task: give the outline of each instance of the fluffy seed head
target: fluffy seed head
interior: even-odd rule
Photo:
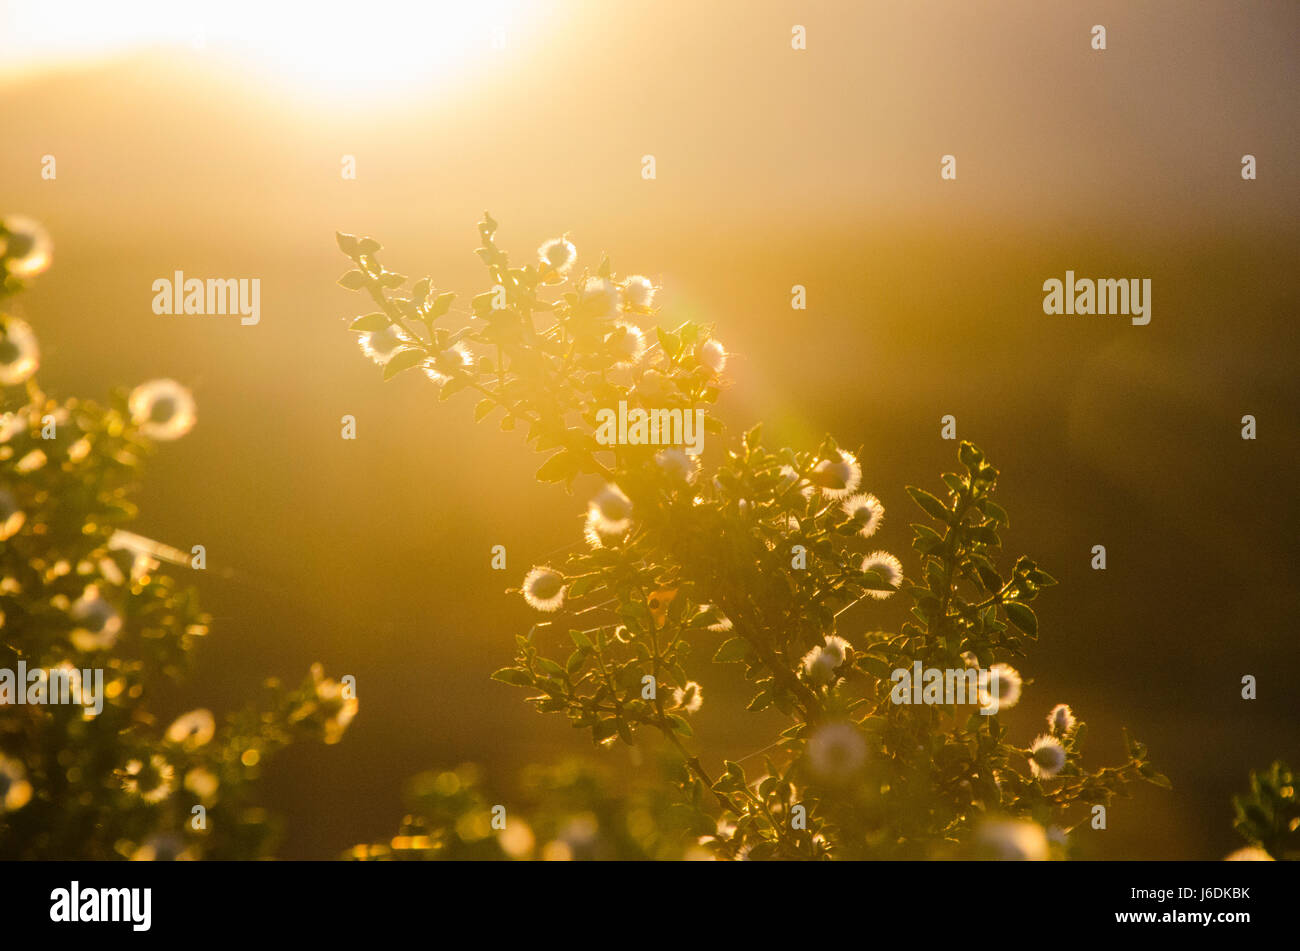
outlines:
[[[728,354],[723,344],[715,339],[710,339],[700,346],[698,353],[698,358],[701,364],[708,368],[714,374],[720,374],[724,371],[727,361]]]
[[[457,343],[436,355],[433,361],[433,366],[424,368],[426,375],[436,383],[443,384],[458,376],[471,370],[473,366],[473,357],[463,344]]]
[[[863,537],[871,537],[878,529],[884,516],[884,509],[882,504],[873,494],[854,494],[844,501],[842,508],[858,529],[859,534]]]
[[[128,405],[132,418],[144,436],[159,441],[170,441],[181,437],[192,429],[196,421],[195,402],[189,390],[172,379],[157,379],[137,386],[130,395]]]
[[[166,737],[170,742],[196,747],[203,746],[211,740],[215,732],[215,719],[208,709],[196,709],[178,717],[167,730]]]
[[[624,299],[628,306],[635,309],[645,309],[650,307],[656,288],[648,278],[640,275],[635,275],[627,278],[623,286]]]
[[[640,360],[646,351],[645,336],[639,328],[629,323],[619,321],[606,339],[606,343],[617,356],[619,364],[630,364]]]
[[[1046,833],[1042,826],[1029,820],[1009,819],[987,819],[979,827],[976,834],[976,844],[981,857],[1006,861],[1042,861],[1048,858],[1048,842]]]
[[[991,706],[995,704],[1000,709],[1008,709],[1016,704],[1020,698],[1022,687],[1022,677],[1016,669],[1005,663],[996,663],[986,673],[983,684],[980,689],[980,701],[982,706]]]
[[[689,454],[678,448],[669,448],[659,451],[655,456],[655,461],[660,470],[673,482],[688,484],[693,482],[699,469],[698,458]]]
[[[4,258],[4,268],[19,279],[28,279],[38,275],[47,269],[52,259],[52,243],[46,230],[37,222],[24,216],[10,215],[0,220],[0,258]]]
[[[632,502],[617,485],[609,484],[600,490],[590,504],[589,517],[600,526],[600,530],[607,534],[621,533],[628,528],[633,509]]]
[[[564,576],[547,566],[538,566],[530,570],[523,582],[522,593],[527,603],[536,610],[547,612],[554,612],[562,606],[565,594]]]
[[[1065,748],[1057,737],[1044,734],[1036,738],[1031,745],[1029,758],[1031,771],[1035,778],[1051,778],[1058,774],[1065,764],[1067,758]]]
[[[1075,729],[1076,719],[1069,705],[1063,703],[1055,706],[1048,715],[1047,719],[1051,732],[1055,735],[1064,735]]]
[[[879,575],[882,579],[896,588],[902,584],[903,578],[902,564],[896,556],[884,551],[876,551],[866,556],[861,565],[862,571],[871,571]],[[895,592],[880,590],[867,590],[867,594],[875,599],[882,600],[891,596]]]
[[[588,277],[583,286],[583,302],[590,308],[592,316],[601,319],[609,319],[617,316],[619,308],[619,289],[613,282],[605,278],[595,277]]]
[[[702,689],[696,681],[688,681],[684,687],[675,688],[673,696],[675,708],[691,713],[697,712],[702,707]]]
[[[554,238],[543,243],[538,250],[538,254],[540,262],[561,274],[567,272],[576,260],[576,248],[571,242],[564,238]]]
[[[846,782],[854,778],[865,764],[867,749],[865,740],[860,730],[850,722],[838,721],[822,725],[815,730],[809,740],[806,753],[812,773],[824,781],[834,784]]]
[[[391,324],[380,330],[359,334],[358,343],[364,355],[380,365],[385,364],[396,352],[402,341],[395,328]]]
[[[0,314],[0,385],[13,386],[23,383],[34,374],[39,365],[39,351],[36,338],[27,323],[15,317]]]
[[[838,450],[838,458],[821,460],[815,466],[809,478],[812,483],[820,488],[824,496],[834,499],[847,497],[856,490],[861,480],[861,468],[855,456],[847,451]]]

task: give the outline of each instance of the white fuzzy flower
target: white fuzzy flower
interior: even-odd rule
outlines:
[[[195,402],[189,390],[172,379],[157,379],[137,386],[129,396],[128,406],[133,420],[143,435],[153,440],[168,441],[179,438],[191,430],[196,421]]]
[[[1064,747],[1059,739],[1048,734],[1043,734],[1036,738],[1030,746],[1029,753],[1031,772],[1035,778],[1051,778],[1057,775],[1065,765],[1067,757]]]
[[[863,537],[871,537],[878,529],[884,516],[884,509],[882,504],[873,494],[856,494],[845,500],[842,505],[843,510],[849,517],[858,529],[859,534]]]
[[[544,565],[530,569],[523,582],[522,593],[527,603],[536,610],[547,612],[554,612],[562,606],[565,594],[564,576]]]
[[[624,299],[631,308],[638,309],[646,309],[650,307],[656,288],[648,278],[638,275],[627,277],[623,287]]]
[[[832,499],[843,498],[852,494],[861,482],[861,468],[855,456],[847,451],[839,450],[837,459],[819,461],[810,475],[810,480],[821,489],[823,495]]]
[[[828,783],[842,783],[855,777],[865,764],[867,751],[866,741],[859,729],[850,722],[838,721],[819,726],[810,736],[807,748],[808,763],[814,775]]]
[[[1005,663],[996,663],[984,675],[980,690],[980,706],[994,706],[998,709],[1008,709],[1014,706],[1020,698],[1022,687],[1022,677],[1016,669]]]
[[[669,448],[659,451],[655,456],[655,461],[660,470],[667,475],[670,480],[676,483],[689,484],[693,482],[699,469],[698,457],[689,454],[679,448]]]
[[[147,762],[135,759],[127,763],[123,774],[122,785],[124,789],[139,796],[148,803],[157,803],[166,799],[173,791],[174,769],[162,755],[153,754]]]
[[[886,582],[896,588],[902,584],[903,580],[902,564],[896,556],[884,551],[875,551],[866,556],[861,565],[861,570],[874,572]],[[873,598],[880,600],[890,597],[894,592],[882,590],[867,590],[866,594]]]
[[[205,745],[213,738],[215,731],[215,719],[208,709],[196,709],[180,716],[171,724],[166,733],[167,740],[171,742],[196,747]]]
[[[27,323],[15,317],[7,316],[0,316],[0,385],[13,386],[23,383],[33,375],[39,366],[39,352],[36,337]]]
[[[4,257],[4,266],[13,276],[23,279],[35,277],[47,269],[52,259],[52,243],[46,230],[37,222],[24,216],[10,215],[0,221],[0,257]]]
[[[982,857],[1007,861],[1042,861],[1048,858],[1048,841],[1046,833],[1042,826],[1029,820],[1001,819],[987,819],[977,828],[976,843]]]
[[[698,356],[700,363],[706,367],[714,374],[720,374],[724,371],[727,361],[728,354],[723,344],[715,339],[710,339],[699,347]]]
[[[617,534],[626,531],[629,526],[633,508],[631,501],[616,484],[608,484],[599,491],[589,506],[589,518],[603,534]]]
[[[826,684],[833,678],[835,670],[843,664],[851,652],[851,644],[845,639],[836,635],[828,635],[825,639],[825,644],[815,647],[804,656],[801,662],[807,679],[818,684]]]
[[[433,360],[433,365],[425,368],[426,375],[435,383],[442,384],[471,370],[473,366],[473,357],[463,344],[457,343],[436,355]]]
[[[358,336],[358,343],[364,355],[380,365],[385,364],[397,351],[404,342],[394,325],[390,324],[382,329],[362,334]]]
[[[566,273],[576,260],[577,249],[571,242],[564,238],[554,238],[543,243],[538,250],[539,261],[559,273]]]
[[[626,521],[621,525],[607,521],[593,503],[589,507],[584,526],[584,536],[589,544],[594,550],[606,547],[610,542],[615,542],[624,536],[630,523]]]
[[[619,364],[629,364],[637,362],[644,354],[646,350],[645,337],[641,330],[634,325],[624,322],[618,322],[606,339],[606,343],[617,356]]]
[[[1064,735],[1075,729],[1076,719],[1069,705],[1063,703],[1055,706],[1048,715],[1047,719],[1051,732],[1055,735]]]
[[[613,282],[605,278],[595,277],[590,277],[584,282],[582,295],[584,304],[592,316],[599,319],[611,319],[617,316],[619,309],[619,289]]]
[[[680,709],[689,713],[696,713],[702,706],[702,689],[698,683],[693,681],[688,681],[684,687],[674,688],[673,701],[674,709]]]

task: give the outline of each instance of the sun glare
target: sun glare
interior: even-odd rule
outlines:
[[[221,3],[178,4],[167,0],[146,0],[121,4],[73,3],[10,4],[0,10],[0,72],[15,73],[68,64],[83,64],[159,46],[188,52],[197,57],[230,54],[256,74],[271,76],[299,91],[333,97],[370,97],[377,93],[406,92],[452,79],[478,59],[510,49],[526,6],[519,0],[435,0],[428,2],[381,0],[342,3],[335,0],[310,4],[240,1]]]

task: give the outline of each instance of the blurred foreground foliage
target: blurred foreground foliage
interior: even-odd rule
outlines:
[[[19,316],[15,295],[51,261],[49,236],[35,222],[11,216],[0,222],[0,618],[0,859],[243,859],[271,856],[280,836],[280,822],[257,804],[256,781],[269,755],[303,738],[337,742],[356,709],[356,701],[316,666],[297,688],[267,681],[257,702],[220,720],[205,708],[162,719],[152,703],[157,687],[184,678],[209,627],[188,579],[197,552],[183,552],[127,530],[138,513],[132,498],[143,464],[159,442],[183,436],[194,423],[193,400],[181,385],[163,380],[114,394],[107,403],[49,397],[38,385],[39,345],[30,325]],[[71,685],[91,687],[101,677],[103,689],[96,703],[80,703]]]
[[[1250,844],[1235,856],[1243,858],[1256,858],[1255,850],[1261,850],[1274,860],[1300,861],[1300,800],[1297,796],[1295,773],[1286,763],[1277,760],[1267,770],[1253,771],[1250,776],[1250,789],[1248,793],[1232,797],[1235,813],[1234,828]]]

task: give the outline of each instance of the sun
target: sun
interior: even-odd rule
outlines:
[[[382,0],[351,3],[255,5],[248,30],[237,37],[221,37],[250,56],[253,64],[304,90],[316,90],[334,97],[352,95],[362,96],[425,87],[471,69],[475,62],[509,46],[512,30],[519,26],[519,1],[439,0],[432,2],[397,2]]]
[[[160,47],[234,66],[303,94],[372,100],[379,94],[397,94],[432,88],[472,71],[475,62],[510,49],[531,9],[523,0],[323,0],[307,4],[274,0],[228,0],[218,3],[176,3],[171,0],[131,0],[118,4],[86,3],[13,4],[0,8],[0,56],[5,72],[20,72],[68,62],[85,63]]]

